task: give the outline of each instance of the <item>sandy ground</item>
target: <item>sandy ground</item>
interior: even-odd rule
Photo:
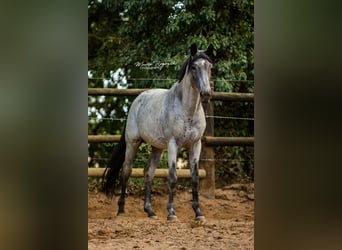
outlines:
[[[143,196],[142,191],[133,192],[126,197],[125,216],[116,216],[118,196],[111,200],[107,199],[102,193],[98,193],[93,190],[89,189],[88,194],[88,249],[172,249],[231,249],[254,249],[254,184],[234,184],[215,191],[215,199],[210,199],[200,196],[200,203],[201,209],[205,216],[205,220],[199,222],[194,220],[194,213],[191,206],[191,192],[187,189],[181,188],[176,191],[175,200],[175,211],[178,219],[170,222],[166,220],[167,214],[166,206],[168,198],[165,187],[155,188],[152,197],[152,205],[158,219],[149,219],[143,209]]]

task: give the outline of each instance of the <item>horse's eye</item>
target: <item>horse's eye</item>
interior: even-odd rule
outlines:
[[[194,66],[191,66],[192,71],[193,70],[196,70],[196,66],[192,65]]]

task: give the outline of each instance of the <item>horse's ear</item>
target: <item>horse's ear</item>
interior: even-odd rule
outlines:
[[[210,58],[213,56],[213,50],[214,48],[212,44],[211,43],[205,52]]]
[[[191,56],[194,56],[197,52],[197,47],[196,43],[193,43],[191,46],[190,50],[191,54]]]

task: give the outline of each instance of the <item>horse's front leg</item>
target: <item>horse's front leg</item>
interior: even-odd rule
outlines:
[[[198,194],[199,178],[198,169],[198,165],[201,149],[201,142],[199,139],[199,141],[195,143],[192,147],[189,148],[189,154],[190,170],[190,174],[192,189],[192,206],[194,210],[196,218],[194,219],[199,220],[205,219],[200,209],[199,202]]]
[[[168,181],[169,199],[168,206],[167,204],[168,215],[167,219],[170,220],[176,219],[178,217],[175,215],[174,208],[174,202],[173,198],[174,194],[174,189],[176,185],[177,180],[176,169],[176,163],[177,157],[178,147],[175,140],[171,139],[168,144],[168,156],[169,176]]]

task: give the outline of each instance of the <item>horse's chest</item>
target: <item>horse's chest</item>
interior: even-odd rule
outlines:
[[[196,141],[200,139],[203,133],[204,129],[205,126],[201,125],[199,121],[187,121],[185,122],[184,122],[182,127],[180,131],[178,131],[180,140],[182,140],[188,142]]]

